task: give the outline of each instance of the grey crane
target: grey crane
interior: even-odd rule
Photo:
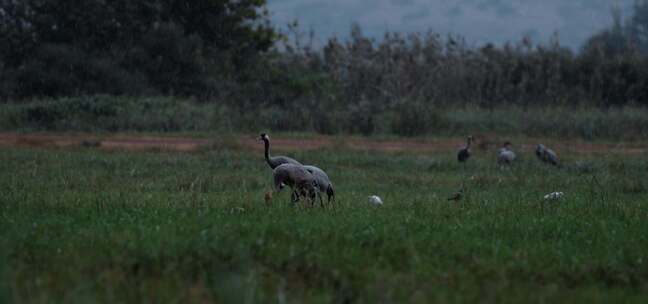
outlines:
[[[318,185],[320,192],[325,192],[327,195],[327,202],[331,204],[331,201],[335,201],[335,194],[332,182],[326,173],[321,169],[317,167],[310,165],[305,165],[304,167],[308,172],[312,174],[316,181]]]
[[[457,158],[459,162],[465,162],[470,158],[471,154],[470,147],[473,140],[473,136],[468,136],[467,138],[467,142],[466,146],[462,148],[458,151]]]
[[[555,166],[559,165],[557,154],[552,150],[546,147],[542,144],[538,144],[535,151],[536,156],[542,161],[546,163],[551,164]]]
[[[287,185],[293,190],[292,201],[294,203],[298,201],[302,197],[310,200],[312,206],[319,193],[319,187],[314,176],[301,165],[287,163],[280,165],[273,170],[273,178],[275,191],[279,192]],[[320,202],[322,205],[321,196],[320,198]]]
[[[498,164],[503,165],[511,164],[516,158],[516,154],[511,150],[511,143],[509,142],[505,142],[502,148],[500,148],[497,159],[498,163]]]
[[[261,133],[259,140],[264,141],[265,145],[265,158],[267,162],[271,169],[274,169],[283,164],[290,164],[301,165],[301,163],[294,159],[286,156],[277,156],[271,157],[269,153],[270,145],[270,137],[265,133]]]

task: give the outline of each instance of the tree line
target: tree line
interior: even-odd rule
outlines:
[[[193,97],[200,101],[223,103],[242,112],[262,107],[285,112],[312,110],[356,117],[367,122],[365,128],[370,128],[370,114],[387,110],[399,112],[405,117],[414,116],[434,106],[452,104],[476,104],[489,109],[505,103],[521,106],[587,104],[604,107],[648,104],[648,1],[636,0],[633,15],[623,21],[616,10],[611,27],[595,35],[577,52],[561,46],[557,39],[541,44],[525,39],[503,45],[470,46],[460,37],[444,37],[434,32],[414,33],[386,33],[382,39],[375,40],[365,36],[359,26],[353,26],[348,40],[331,38],[319,49],[299,39],[287,39],[270,24],[264,0],[201,0],[191,1],[169,0],[0,0],[0,97],[7,102],[37,98],[102,94],[134,96],[172,96]]]
[[[0,68],[2,75],[0,82],[3,97],[20,99],[38,96],[71,96],[96,93],[135,95],[215,95],[221,83],[236,79],[235,71],[252,62],[273,45],[277,35],[267,21],[267,11],[261,10],[265,1],[259,0],[145,0],[139,1],[117,0],[0,0]]]

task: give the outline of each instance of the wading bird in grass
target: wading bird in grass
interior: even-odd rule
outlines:
[[[271,169],[275,170],[274,169],[283,164],[290,164],[301,165],[301,163],[294,159],[286,156],[276,156],[272,157],[269,153],[270,145],[270,137],[265,133],[261,133],[259,139],[260,141],[264,141],[265,147],[265,159]]]
[[[555,152],[541,144],[538,144],[535,151],[536,156],[543,162],[557,166],[559,165],[558,158]]]
[[[462,163],[466,162],[470,157],[471,155],[471,151],[470,149],[473,139],[472,135],[467,137],[467,142],[466,146],[465,146],[458,151],[457,156],[457,160]]]
[[[275,191],[280,192],[287,184],[293,191],[293,195],[291,196],[291,200],[294,204],[301,199],[299,198],[304,198],[310,201],[311,205],[313,205],[317,196],[319,197],[320,203],[323,207],[322,199],[319,196],[319,188],[315,177],[301,165],[291,164],[283,164],[273,169],[273,178]]]
[[[331,201],[335,201],[335,194],[332,182],[326,173],[321,169],[317,167],[310,165],[303,166],[308,172],[312,174],[316,181],[318,185],[320,194],[325,192],[327,195],[327,202],[331,204]]]
[[[510,164],[516,159],[516,155],[511,149],[511,143],[509,142],[505,142],[501,149],[500,148],[497,159],[498,164],[502,165],[506,165]]]

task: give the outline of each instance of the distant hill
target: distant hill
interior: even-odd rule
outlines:
[[[431,30],[443,34],[457,34],[465,37],[469,43],[478,45],[488,42],[502,43],[508,41],[519,41],[522,36],[529,36],[535,41],[547,41],[554,33],[558,33],[561,43],[575,49],[579,48],[588,37],[612,23],[611,10],[613,4],[618,3],[625,15],[630,14],[633,0],[546,0],[542,1],[532,0],[379,0],[372,1],[355,0],[268,0],[268,6],[272,15],[272,22],[281,27],[293,20],[298,20],[304,29],[314,29],[320,44],[333,35],[346,37],[353,22],[360,24],[365,34],[374,37],[381,37],[386,30],[406,32]]]

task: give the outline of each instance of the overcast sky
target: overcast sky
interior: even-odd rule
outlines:
[[[267,0],[273,23],[280,27],[294,20],[298,20],[302,27],[307,30],[311,28],[315,31],[320,44],[333,35],[344,38],[348,35],[351,24],[355,22],[361,26],[365,34],[374,37],[381,37],[385,30],[407,32],[432,30],[442,34],[457,34],[466,38],[469,44],[478,45],[488,42],[502,43],[508,41],[518,41],[525,35],[538,42],[546,42],[553,33],[558,33],[561,44],[577,49],[593,34],[612,24],[611,9],[614,3],[618,3],[626,16],[630,11],[634,0],[393,0]]]

